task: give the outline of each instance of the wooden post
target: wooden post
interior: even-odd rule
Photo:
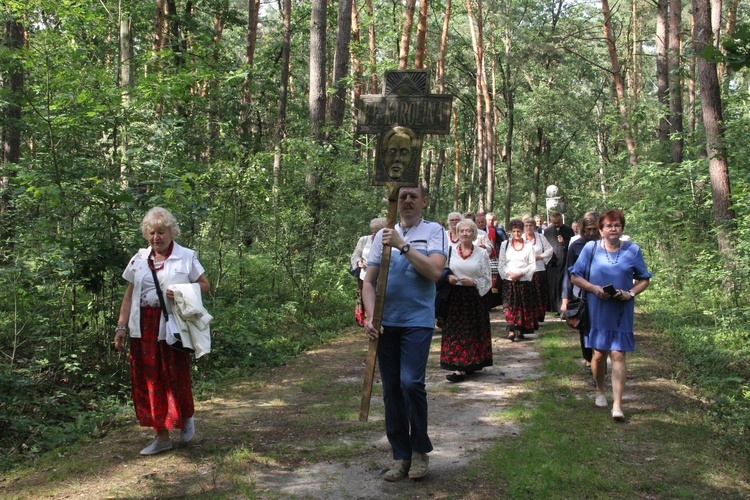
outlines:
[[[369,341],[361,399],[359,419],[362,422],[367,422],[368,418],[377,357],[378,339]],[[379,269],[374,308],[371,321],[374,326],[379,332],[381,328],[382,314],[385,299],[385,294],[388,278],[391,252],[392,248],[384,245]],[[396,220],[399,186],[391,185],[389,189],[389,201],[386,227],[394,229]]]

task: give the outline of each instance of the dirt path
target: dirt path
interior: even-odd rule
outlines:
[[[420,481],[385,482],[381,476],[391,461],[390,447],[384,435],[383,407],[377,378],[368,424],[357,422],[366,342],[354,329],[350,336],[293,360],[289,365],[262,373],[196,405],[196,438],[189,444],[179,443],[174,450],[152,457],[139,457],[138,451],[151,437],[150,430],[132,426],[61,457],[57,465],[22,477],[0,481],[0,496],[15,498],[151,498],[222,495],[227,497],[372,499],[381,497],[440,498],[463,491],[457,479],[464,467],[499,436],[519,431],[499,416],[510,404],[517,404],[529,387],[524,382],[541,376],[541,362],[535,348],[534,335],[524,342],[512,343],[504,339],[502,314],[492,311],[494,365],[459,384],[449,383],[439,365],[440,332],[434,338],[427,373],[430,432],[434,447],[428,477]]]

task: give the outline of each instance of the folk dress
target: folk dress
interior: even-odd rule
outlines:
[[[472,278],[477,286],[452,285],[447,307],[447,314],[442,328],[443,332],[441,347],[440,364],[442,369],[472,372],[493,365],[489,312],[482,297],[490,290],[492,279],[488,252],[475,245],[470,255],[465,259],[461,257],[457,247],[452,250],[449,266],[454,275],[460,278]]]
[[[535,296],[531,282],[536,267],[535,252],[530,242],[524,242],[523,247],[519,249],[514,248],[511,240],[506,240],[501,247],[499,254],[499,267],[500,275],[503,280],[503,301],[506,320],[509,330],[529,331],[534,329],[537,313],[534,300]],[[509,272],[520,272],[524,275],[519,279],[514,281],[509,278]]]
[[[156,431],[182,428],[184,421],[193,416],[194,408],[190,368],[191,362],[190,354],[172,348],[166,344],[166,327],[147,260],[151,252],[151,247],[140,250],[131,260],[123,273],[123,278],[134,285],[129,321],[130,341],[131,390],[137,419],[141,426],[151,427]],[[196,282],[205,271],[193,251],[175,243],[172,252],[156,273],[164,294],[168,285]]]

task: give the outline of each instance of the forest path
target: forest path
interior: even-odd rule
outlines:
[[[560,387],[560,396],[573,413],[550,414],[549,428],[556,428],[562,444],[577,434],[576,425],[602,425],[621,445],[628,463],[639,471],[630,490],[638,498],[673,498],[689,473],[693,483],[714,498],[743,498],[750,488],[745,467],[733,468],[731,455],[717,454],[714,445],[694,454],[697,443],[680,432],[696,433],[697,426],[683,425],[682,415],[698,414],[701,404],[687,388],[669,380],[658,341],[637,333],[639,350],[634,357],[625,400],[628,422],[625,427],[612,423],[606,410],[594,408],[590,377],[582,371],[570,375],[569,362],[579,362],[577,350],[557,351],[552,362],[568,365],[568,375],[536,381],[544,375],[537,335],[529,335],[524,343],[505,340],[505,325],[501,311],[491,311],[494,365],[458,384],[448,382],[439,366],[440,330],[434,336],[427,370],[430,434],[434,446],[428,476],[418,481],[385,482],[381,477],[393,459],[384,431],[382,398],[377,373],[368,423],[359,422],[359,404],[367,342],[360,328],[352,328],[335,341],[290,360],[288,365],[261,371],[196,403],[196,437],[189,443],[180,443],[177,431],[174,450],[147,458],[137,453],[154,436],[149,429],[138,427],[131,412],[132,424],[61,453],[58,460],[0,479],[0,498],[303,498],[307,499],[448,498],[475,499],[529,496],[502,490],[520,487],[512,471],[500,471],[500,477],[473,473],[489,449],[509,436],[522,436],[518,417],[537,402],[540,388]],[[569,329],[550,316],[540,332],[566,331],[561,340],[570,345]],[[546,477],[533,468],[527,480],[538,481]],[[653,495],[652,482],[667,493]],[[678,421],[665,428],[665,421]],[[658,437],[643,433],[657,431]]]
[[[137,453],[152,438],[151,430],[132,425],[62,455],[57,465],[0,483],[0,496],[14,498],[155,498],[196,496],[238,498],[355,498],[362,499],[390,497],[435,498],[457,495],[467,498],[461,480],[465,466],[504,435],[520,432],[513,418],[503,418],[503,414],[511,405],[529,404],[528,392],[534,387],[527,382],[542,376],[541,360],[535,348],[535,335],[528,336],[526,341],[513,343],[506,340],[502,312],[491,311],[494,364],[458,384],[448,382],[439,366],[440,330],[434,336],[427,371],[430,434],[433,444],[429,476],[419,481],[384,482],[382,475],[392,460],[384,429],[379,376],[377,373],[368,423],[358,423],[359,402],[367,343],[360,329],[354,328],[341,339],[293,359],[288,365],[263,371],[196,404],[196,437],[186,445],[176,440],[174,450],[147,458]]]

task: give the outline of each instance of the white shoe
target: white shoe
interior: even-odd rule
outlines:
[[[621,422],[625,421],[625,416],[623,412],[620,408],[613,408],[612,411],[612,415],[613,419],[617,422]]]
[[[168,450],[172,449],[173,446],[171,440],[163,441],[157,438],[146,447],[141,450],[140,455],[154,455],[162,452]]]
[[[180,433],[182,441],[186,442],[190,441],[193,437],[195,433],[195,426],[193,417],[183,420],[183,426]]]
[[[607,407],[608,403],[605,395],[601,394],[600,394],[596,396],[595,405],[598,407]]]

